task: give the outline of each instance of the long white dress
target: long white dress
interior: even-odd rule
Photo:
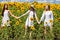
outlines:
[[[40,21],[44,21],[44,26],[52,26],[53,24],[53,15],[52,11],[44,11],[43,13]]]
[[[34,21],[34,15],[37,14],[32,11],[31,12],[30,10],[29,15],[26,21],[25,26],[26,26],[30,27],[34,25],[33,23]]]
[[[4,15],[2,19],[2,25],[1,23],[2,28],[4,26],[10,26],[9,21],[9,10],[5,10],[4,13]]]

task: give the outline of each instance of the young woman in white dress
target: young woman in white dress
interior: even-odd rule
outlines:
[[[40,25],[41,21],[44,21],[44,32],[46,35],[46,26],[49,26],[50,28],[50,33],[52,31],[53,21],[53,14],[51,10],[50,12],[50,6],[48,5],[45,6],[45,11],[43,12],[40,22],[39,23]]]
[[[37,23],[38,22],[36,12],[33,6],[34,5],[31,5],[30,10],[29,10],[24,14],[20,16],[20,18],[28,14],[29,14],[26,20],[25,26],[25,30],[26,29],[29,27],[34,26],[34,20],[32,19],[36,18]],[[26,35],[26,30],[25,32]]]
[[[19,17],[14,16],[8,9],[8,4],[5,3],[3,8],[2,15],[2,22],[1,27],[8,26],[10,26],[9,19],[10,21],[9,17],[9,14],[14,17],[17,18]]]

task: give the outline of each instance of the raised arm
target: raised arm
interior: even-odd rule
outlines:
[[[35,17],[38,24],[38,18],[35,12]]]
[[[44,20],[44,15],[45,17],[44,13],[45,15],[45,11],[44,11],[41,18],[40,22]]]
[[[15,16],[9,11],[9,13],[12,17],[17,18],[19,17]]]
[[[30,10],[28,10],[25,14],[21,15],[20,18],[24,16],[30,12]]]

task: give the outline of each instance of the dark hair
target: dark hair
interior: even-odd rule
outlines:
[[[2,12],[2,16],[4,16],[5,6],[6,5],[7,5],[6,11],[7,9],[8,11],[8,4],[5,4],[4,5]]]
[[[48,5],[48,9],[50,10],[50,5]]]
[[[48,10],[50,10],[50,5],[46,5],[48,6]],[[46,7],[45,5],[44,8]]]
[[[30,11],[36,12],[34,11],[36,10],[32,7],[30,7]]]

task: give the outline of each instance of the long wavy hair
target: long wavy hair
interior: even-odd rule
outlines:
[[[2,16],[4,16],[4,11],[7,10],[8,10],[8,4],[4,4],[4,6],[2,12]],[[4,7],[7,5],[7,8]]]

